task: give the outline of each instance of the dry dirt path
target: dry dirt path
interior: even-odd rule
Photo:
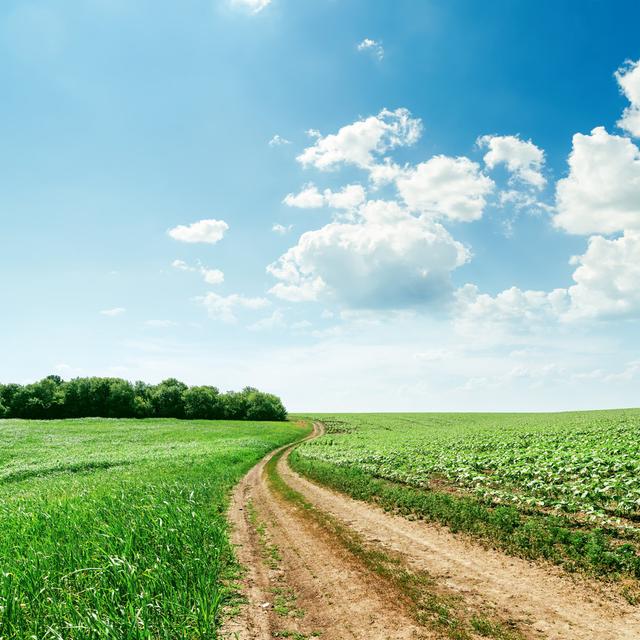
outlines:
[[[324,639],[363,638],[374,640],[438,637],[416,623],[400,597],[384,582],[365,568],[324,530],[273,491],[263,473],[265,464],[276,451],[251,470],[235,491],[230,514],[240,562],[249,568],[244,585],[249,601],[228,631],[236,632],[241,640],[266,639],[284,629],[310,634],[319,631]],[[318,509],[354,531],[364,540],[401,558],[411,570],[429,573],[447,592],[457,595],[473,609],[492,612],[497,619],[513,621],[526,638],[555,640],[640,640],[640,609],[605,591],[600,584],[568,576],[556,568],[511,557],[476,544],[441,527],[389,514],[373,505],[355,500],[311,482],[292,471],[286,459],[294,446],[288,446],[277,464],[280,477]],[[273,608],[273,589],[285,583],[297,594],[297,605],[306,612],[299,621],[283,620]],[[258,518],[265,522],[271,539],[276,542],[283,559],[276,568],[264,563],[265,542],[256,531],[255,520],[246,509],[252,502]],[[321,425],[315,425],[313,438],[321,434]]]
[[[229,512],[232,529],[232,542],[236,545],[239,561],[248,569],[242,585],[248,602],[223,630],[223,637],[245,640],[267,640],[275,637],[310,638],[318,634],[324,640],[406,640],[434,638],[415,623],[402,604],[389,596],[388,585],[366,570],[319,526],[300,513],[299,508],[286,501],[273,491],[264,473],[265,465],[280,449],[268,455],[245,476],[234,492]],[[278,611],[278,597],[286,600],[288,592],[295,594],[295,602],[288,605],[294,615],[282,615]],[[321,432],[315,425],[313,438]]]

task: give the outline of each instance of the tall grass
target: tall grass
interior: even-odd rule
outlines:
[[[0,420],[1,453],[0,482],[0,638],[119,639],[215,638],[222,604],[231,596],[227,583],[238,571],[227,536],[224,514],[228,491],[243,473],[268,450],[298,437],[300,429],[290,424],[206,423],[85,420],[39,424]]]

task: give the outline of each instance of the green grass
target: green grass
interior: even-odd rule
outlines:
[[[291,423],[264,423],[157,420],[117,420],[87,419],[62,421],[0,421],[0,639],[7,640],[14,638],[105,639],[215,638],[222,605],[234,595],[228,585],[238,571],[227,536],[224,514],[230,489],[246,471],[270,449],[298,438],[307,431]]]
[[[640,410],[550,414],[375,414],[315,416],[327,425],[327,436],[300,446],[291,457],[294,468],[323,483],[361,499],[376,501],[387,509],[432,520],[483,539],[510,552],[532,558],[543,558],[602,577],[640,579]]]

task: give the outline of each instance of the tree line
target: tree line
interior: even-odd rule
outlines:
[[[118,378],[92,377],[80,377],[67,381],[56,375],[51,375],[33,384],[0,384],[0,418],[49,419],[80,418],[84,417],[135,418],[161,417],[165,418],[198,419],[269,420],[278,421],[287,419],[287,411],[279,397],[248,386],[239,392],[222,393],[214,386],[189,386],[172,377],[154,386],[140,381],[134,383]]]

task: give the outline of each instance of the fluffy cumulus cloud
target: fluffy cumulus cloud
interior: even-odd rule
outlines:
[[[621,118],[616,124],[634,136],[640,137],[640,60],[633,62],[629,62],[618,70],[615,75],[621,89],[624,94],[631,104],[625,109]]]
[[[203,243],[214,244],[220,241],[229,227],[225,220],[205,219],[188,225],[180,225],[173,228],[168,231],[169,236],[178,241],[189,243]]]
[[[630,229],[640,229],[640,149],[628,138],[609,134],[604,127],[597,127],[587,135],[578,133],[573,136],[573,145],[569,160],[569,173],[567,177],[558,181],[556,192],[557,213],[554,218],[554,225],[572,234],[615,233]]]
[[[206,308],[209,317],[228,323],[232,323],[237,321],[237,315],[238,310],[260,310],[270,305],[269,301],[261,297],[248,297],[238,294],[232,294],[225,296],[210,292],[205,295],[195,299]]]
[[[530,141],[523,141],[519,137],[510,135],[506,136],[486,135],[479,138],[477,142],[479,147],[488,149],[483,159],[488,169],[493,169],[499,165],[504,165],[511,174],[513,179],[538,189],[544,188],[546,180],[542,173],[542,168],[544,164],[544,151]]]
[[[380,187],[384,185],[392,183],[404,174],[405,170],[403,167],[394,162],[389,158],[384,158],[383,161],[369,167],[369,178],[374,188]]]
[[[351,210],[362,204],[365,200],[366,196],[366,192],[363,186],[359,184],[350,184],[335,192],[330,189],[326,189],[321,193],[314,184],[308,184],[297,194],[290,193],[284,198],[283,203],[290,207],[303,208],[319,208],[325,206],[342,210]]]
[[[486,198],[494,189],[494,182],[482,173],[478,164],[464,157],[455,158],[439,155],[419,164],[414,168],[406,171],[396,181],[399,193],[406,204],[411,210],[420,212],[432,217],[440,217],[461,221],[470,221],[479,219],[482,215],[486,202]]]
[[[552,292],[536,291],[524,291],[516,287],[512,287],[493,296],[485,293],[481,293],[476,285],[468,284],[456,291],[455,315],[458,327],[475,331],[483,325],[502,326],[507,325],[520,331],[529,331],[533,325],[542,325],[551,320],[555,321],[567,308],[567,293],[565,289],[558,289]]]
[[[359,184],[350,184],[337,191],[332,191],[327,188],[324,192],[325,203],[332,208],[342,210],[352,210],[363,204],[366,198],[366,192],[363,186]]]
[[[432,303],[447,297],[451,290],[450,272],[466,262],[469,256],[465,247],[453,239],[444,227],[425,216],[414,216],[394,201],[371,201],[361,207],[355,220],[346,222],[333,222],[317,230],[303,234],[296,245],[288,250],[280,259],[268,267],[268,271],[280,281],[270,291],[278,297],[292,301],[327,299],[355,308],[399,308]]]
[[[384,57],[384,49],[382,43],[373,39],[368,38],[364,38],[357,46],[357,50],[361,52],[367,52],[371,53],[374,57],[380,61],[382,61]]]
[[[318,135],[313,145],[305,149],[296,159],[304,166],[312,166],[321,170],[332,170],[343,164],[348,164],[363,168],[371,168],[375,163],[375,156],[397,147],[413,145],[419,138],[422,131],[422,124],[420,120],[412,117],[408,109],[400,108],[393,111],[383,109],[378,115],[365,118],[341,128],[337,133],[324,136]]]
[[[481,293],[475,285],[466,285],[456,292],[456,313],[459,324],[475,329],[482,324],[499,325],[509,324],[517,330],[528,331],[534,326],[556,321],[567,322],[589,319],[609,319],[617,317],[631,317],[640,315],[640,232],[628,231],[618,239],[610,239],[600,236],[591,237],[586,251],[583,255],[572,257],[571,262],[576,268],[572,277],[574,284],[566,288],[559,288],[550,292],[538,291],[525,291],[513,287],[494,296]]]
[[[306,233],[267,270],[278,280],[270,293],[290,301],[315,300],[336,302],[349,309],[407,308],[447,301],[458,326],[467,326],[475,332],[480,324],[508,326],[517,332],[582,320],[640,316],[640,150],[631,137],[609,134],[604,127],[595,127],[589,134],[575,133],[566,176],[555,183],[555,207],[538,201],[538,192],[546,186],[544,151],[531,142],[514,135],[479,137],[478,146],[486,151],[483,160],[487,171],[503,165],[510,174],[509,187],[499,193],[495,204],[519,211],[525,208],[549,212],[555,227],[569,233],[590,236],[585,252],[571,259],[574,269],[572,280],[550,291],[523,290],[515,286],[492,296],[471,283],[454,292],[450,279],[451,272],[469,260],[469,251],[442,226],[450,221],[466,222],[480,219],[497,186],[479,164],[466,157],[435,156],[415,165],[399,165],[387,152],[395,148],[412,144],[421,136],[422,123],[403,108],[362,119],[326,136],[312,130],[313,143],[297,159],[302,164],[326,171],[349,164],[369,171],[370,192],[385,184],[397,188],[396,199],[367,201],[367,190],[353,183],[338,191],[322,190],[311,184],[285,198],[286,205],[307,208],[330,207],[347,212],[321,228]],[[630,104],[619,123],[629,134],[640,135],[640,61],[628,64],[615,75]]]
[[[248,11],[252,14],[256,14],[260,12],[264,9],[271,4],[271,0],[230,0],[232,6],[240,8]]]
[[[220,284],[224,282],[224,274],[221,270],[217,269],[211,269],[202,267],[200,270],[206,283],[214,285]]]
[[[324,204],[324,198],[316,186],[312,184],[308,184],[297,194],[290,193],[283,199],[283,203],[290,207],[303,208],[303,209],[316,208],[321,208]]]
[[[587,250],[584,255],[574,257],[571,262],[577,266],[573,275],[574,285],[569,288],[571,307],[568,313],[568,318],[629,316],[640,314],[640,231],[627,231],[622,237],[613,240],[598,236],[590,238]]]
[[[293,225],[285,225],[278,223],[277,223],[272,226],[272,231],[280,235],[284,235],[291,231],[293,227]]]

